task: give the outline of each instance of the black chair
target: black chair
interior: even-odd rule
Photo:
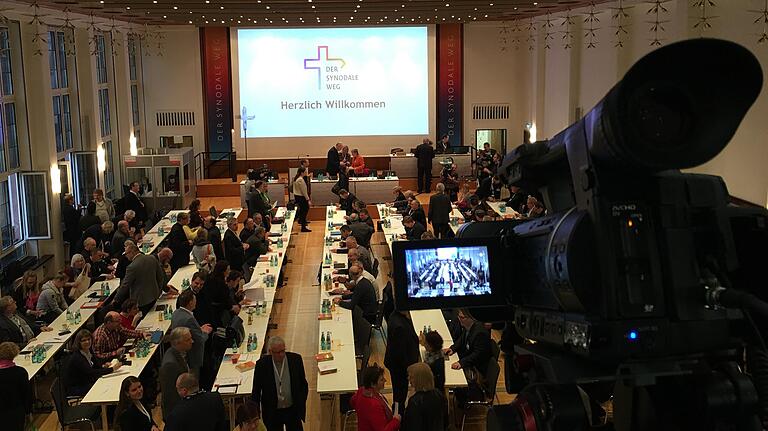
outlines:
[[[482,392],[483,394],[481,399],[471,399],[466,402],[467,411],[462,418],[461,430],[463,431],[467,420],[469,410],[474,406],[480,406],[485,408],[485,413],[477,418],[484,421],[489,410],[493,407],[494,403],[497,399],[496,388],[500,372],[500,368],[497,359],[492,355],[489,361],[488,367],[484,379],[484,385],[482,385]]]
[[[387,339],[386,334],[383,328],[384,302],[381,300],[377,300],[377,310],[376,314],[375,323],[371,324],[371,332],[369,339],[369,345],[370,343],[370,337],[372,337],[376,330],[382,337],[385,346],[386,348],[387,343]]]
[[[74,405],[70,405],[70,401],[75,401],[80,397],[67,397],[59,378],[57,376],[54,380],[51,386],[50,393],[56,410],[58,422],[63,429],[71,425],[86,422],[88,423],[92,431],[96,430],[93,422],[93,418],[98,417],[99,409],[97,406]]]
[[[379,260],[376,258],[374,258],[374,262],[373,260],[371,275],[373,275],[373,277],[378,277],[379,271]]]
[[[372,325],[364,318],[362,309],[356,305],[352,311],[353,334],[355,345],[356,358],[361,360],[364,355],[367,347],[368,349],[372,329]]]
[[[382,292],[382,298],[383,316],[386,321],[394,310],[394,304],[392,282],[388,281],[384,288]]]
[[[209,215],[213,217],[214,217],[214,219],[218,218],[218,212],[215,207],[216,206],[211,206],[209,209]]]

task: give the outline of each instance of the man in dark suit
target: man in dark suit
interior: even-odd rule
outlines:
[[[170,334],[169,339],[171,346],[164,354],[159,374],[159,380],[162,397],[162,406],[163,420],[167,421],[170,414],[175,406],[181,399],[176,389],[176,382],[179,376],[190,371],[186,358],[193,345],[193,340],[192,335],[189,329],[185,327],[176,327]]]
[[[93,238],[99,248],[104,249],[110,242],[114,228],[114,224],[110,221],[106,221],[97,225],[93,225],[83,231],[81,238],[81,240],[78,245],[82,246],[86,238]],[[79,247],[77,252],[82,254],[84,248]],[[107,251],[111,251],[108,248]]]
[[[255,214],[261,214],[263,221],[263,227],[268,230],[270,229],[272,218],[272,203],[268,195],[268,183],[265,181],[257,181],[255,185],[256,190],[252,198],[251,204],[253,213],[248,216],[255,217]]]
[[[214,253],[219,260],[224,260],[224,254],[222,246],[222,238],[221,233],[216,223],[216,219],[212,216],[209,216],[204,219],[204,227],[208,232],[208,239],[212,246]]]
[[[342,210],[346,211],[347,215],[349,215],[356,211],[354,210],[353,203],[357,200],[356,196],[345,189],[341,189],[339,192],[340,199],[337,207]]]
[[[426,230],[424,226],[420,223],[415,221],[412,217],[406,215],[403,219],[403,224],[406,232],[404,238],[408,240],[420,240],[422,235]]]
[[[252,399],[261,409],[261,416],[268,431],[283,430],[284,425],[286,431],[302,431],[306,413],[306,401],[308,394],[308,385],[301,356],[291,352],[286,352],[285,341],[281,338],[273,335],[268,344],[270,355],[263,356],[256,364],[254,371]]]
[[[173,252],[173,256],[170,262],[172,274],[180,268],[190,263],[190,255],[192,248],[192,242],[188,239],[184,229],[184,226],[189,224],[189,214],[185,213],[179,213],[177,217],[177,221],[172,227],[168,235],[168,246]]]
[[[236,218],[228,218],[228,228],[225,233],[223,238],[224,252],[225,259],[229,262],[231,268],[239,269],[242,268],[245,261],[245,250],[247,250],[248,246],[247,244],[243,244],[236,232],[238,223]]]
[[[62,221],[64,224],[64,231],[63,236],[65,241],[69,242],[69,251],[71,257],[75,253],[75,247],[82,233],[79,224],[81,217],[81,213],[74,208],[74,198],[71,194],[67,194],[64,199],[64,203],[62,209]]]
[[[409,208],[405,215],[412,217],[415,221],[421,224],[426,227],[427,224],[426,215],[420,203],[417,199],[412,199],[409,204]]]
[[[250,238],[250,236],[254,234],[256,227],[255,222],[253,218],[248,218],[244,223],[243,229],[240,231],[239,236],[240,241],[244,243]]]
[[[351,231],[352,235],[357,241],[359,245],[370,249],[370,244],[371,238],[374,232],[374,228],[360,219],[358,214],[353,213],[349,217],[349,221],[348,225]]]
[[[393,401],[404,406],[408,391],[408,380],[407,367],[420,361],[419,340],[411,321],[405,313],[400,311],[393,311],[387,320],[387,340],[384,364],[390,372],[393,394]]]
[[[456,340],[452,346],[444,351],[447,355],[452,355],[455,351],[459,356],[459,361],[455,362],[451,365],[451,369],[461,369],[476,368],[482,375],[486,374],[488,364],[492,354],[491,341],[489,332],[482,323],[478,322],[471,317],[466,310],[460,309],[458,313],[458,319],[463,329],[461,336]]]
[[[326,171],[328,175],[335,176],[339,174],[340,170],[340,158],[339,154],[343,148],[343,144],[339,142],[335,146],[330,148],[327,155],[327,160]]]
[[[333,299],[334,302],[343,308],[353,310],[356,306],[360,307],[363,312],[363,317],[372,324],[376,322],[377,306],[377,296],[376,289],[370,281],[362,276],[363,268],[361,263],[356,262],[351,264],[348,270],[349,280],[348,285],[352,292]]]
[[[450,198],[445,192],[445,187],[442,183],[438,183],[436,186],[437,193],[430,197],[428,215],[430,221],[436,238],[446,238],[449,229],[450,215],[452,208]]]
[[[130,239],[130,227],[128,222],[124,220],[117,221],[117,228],[113,236],[111,243],[111,257],[118,258],[124,252],[125,248],[124,244],[126,240]]]
[[[177,308],[173,313],[169,330],[172,330],[179,327],[185,327],[190,330],[193,340],[193,345],[187,357],[187,361],[190,371],[200,377],[200,370],[203,364],[203,360],[205,352],[205,344],[213,328],[210,324],[200,325],[193,314],[197,304],[196,296],[192,290],[188,289],[179,295],[177,302]]]
[[[429,193],[431,188],[432,162],[435,156],[435,152],[431,142],[428,138],[424,138],[423,143],[417,146],[414,154],[417,159],[418,193]]]
[[[130,189],[123,199],[124,201],[125,210],[133,210],[136,215],[136,219],[141,227],[146,224],[148,217],[147,209],[143,201],[139,196],[140,188],[140,183],[135,181],[130,184]]]
[[[199,381],[193,373],[184,373],[177,378],[176,389],[181,399],[170,413],[166,422],[164,430],[169,431],[186,431],[190,430],[203,431],[228,431],[224,404],[220,394],[216,392],[206,392],[200,389]]]
[[[125,255],[131,261],[126,270],[125,276],[121,280],[119,291],[120,290],[129,294],[124,296],[136,300],[142,313],[146,316],[149,311],[151,310],[162,291],[167,289],[165,281],[165,274],[160,265],[158,260],[152,256],[143,254],[134,243],[127,243],[125,250]],[[121,298],[125,295],[119,295]],[[119,306],[122,304],[115,304]]]

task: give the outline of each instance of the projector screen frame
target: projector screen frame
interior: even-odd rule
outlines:
[[[388,154],[392,148],[403,148],[407,151],[417,146],[423,138],[428,137],[433,140],[437,140],[436,121],[437,110],[436,103],[437,99],[436,78],[437,61],[436,32],[434,25],[411,26],[427,28],[428,103],[428,135],[383,135],[283,137],[260,138],[247,137],[248,159],[282,159],[298,157],[324,157],[329,148],[337,142],[341,142],[352,148],[358,148],[363,156],[383,156]],[[245,140],[242,136],[242,122],[240,118],[240,87],[238,45],[238,31],[242,29],[258,29],[250,26],[240,26],[231,28],[230,35],[232,78],[232,93],[234,120],[234,128],[232,132],[233,150],[237,152],[237,159],[245,159]],[[248,128],[251,129],[256,119],[248,121]]]

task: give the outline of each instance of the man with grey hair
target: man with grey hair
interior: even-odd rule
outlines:
[[[175,384],[176,389],[181,399],[175,406],[172,411],[164,414],[167,418],[164,429],[166,431],[186,431],[190,430],[209,431],[228,431],[224,405],[221,395],[217,392],[207,392],[200,389],[198,379],[193,373],[184,373],[177,377]]]
[[[242,268],[243,272],[243,276],[246,283],[250,282],[251,276],[251,268],[257,264],[259,257],[266,254],[271,251],[269,245],[269,241],[266,237],[266,232],[264,228],[260,226],[256,226],[253,233],[245,242],[248,246],[245,256],[245,263]]]
[[[167,285],[173,275],[172,270],[170,263],[172,261],[174,254],[172,250],[167,247],[162,247],[155,256],[158,261],[165,275],[165,284]]]
[[[260,407],[263,420],[267,430],[275,430],[298,431],[303,430],[302,422],[306,415],[306,401],[308,393],[308,385],[301,356],[296,353],[286,351],[285,341],[281,337],[272,336],[268,344],[269,354],[258,360],[254,370],[252,400]]]
[[[431,224],[436,238],[447,238],[450,229],[449,225],[452,208],[450,197],[445,192],[445,187],[443,183],[438,183],[436,186],[436,193],[430,197],[428,213],[428,219]]]
[[[126,290],[131,298],[136,300],[143,315],[145,315],[151,310],[162,291],[167,289],[166,276],[157,258],[141,253],[135,245],[136,244],[126,245],[125,255],[131,261],[126,270],[125,277],[121,279],[120,290]],[[119,295],[121,299],[124,295],[124,293]]]
[[[245,262],[245,250],[247,250],[249,246],[241,241],[237,234],[238,223],[236,218],[229,218],[227,221],[228,228],[223,237],[225,259],[229,262],[231,268],[239,269],[242,268]]]
[[[11,295],[0,297],[0,342],[10,341],[17,344],[21,348],[27,345],[40,331],[50,331],[53,329],[46,326],[39,327],[33,322],[26,319],[17,312],[17,306],[15,301]]]
[[[339,248],[330,250],[334,253],[344,254],[348,254],[350,250],[357,249],[357,257],[360,263],[362,264],[366,271],[371,272],[372,270],[372,257],[369,250],[364,247],[360,246],[358,240],[353,236],[348,236],[345,241],[346,248]]]
[[[130,238],[130,226],[128,221],[124,220],[120,220],[117,224],[117,230],[114,234],[111,243],[111,256],[116,258],[120,256],[125,250],[125,241]]]
[[[164,422],[166,421],[173,408],[181,399],[176,389],[176,382],[178,377],[184,373],[191,372],[187,360],[187,354],[192,349],[193,343],[193,339],[190,329],[186,327],[176,327],[170,332],[169,339],[171,346],[164,354],[159,374],[159,379],[162,397],[162,409]]]
[[[99,225],[95,225],[88,227],[83,233],[82,238],[84,242],[88,238],[92,238],[96,243],[99,248],[104,249],[108,245],[112,231],[114,230],[114,224],[110,221],[105,221]],[[87,250],[89,254],[91,250]]]

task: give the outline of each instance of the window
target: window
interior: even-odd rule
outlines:
[[[0,72],[2,75],[2,95],[11,95],[14,93],[13,88],[11,55],[10,46],[10,33],[8,27],[0,27]]]
[[[43,172],[25,172],[20,174],[21,178],[21,189],[23,206],[22,206],[24,233],[25,239],[50,239],[51,235],[48,198],[48,190],[46,186],[47,175]]]
[[[104,137],[111,135],[111,131],[109,103],[109,88],[103,88],[98,91],[99,105],[100,122],[101,130],[101,136]]]
[[[128,47],[129,69],[129,75],[131,81],[137,81],[137,55],[136,57],[138,47],[136,43],[136,38],[132,35],[128,35]]]
[[[11,33],[8,27],[0,27],[0,130],[0,165],[0,172],[19,168],[18,136],[16,126],[16,110],[13,78],[12,55],[10,39]]]
[[[64,31],[55,31],[51,30],[48,35],[49,59],[49,65],[51,80],[54,122],[56,149],[59,153],[73,149],[69,88],[66,53],[66,39]]]
[[[139,113],[138,94],[138,85],[131,85],[131,96],[132,110],[133,126],[136,127],[139,125],[140,121]]]
[[[19,198],[19,192],[17,180],[17,176],[15,174],[8,177],[4,181],[0,181],[0,248],[5,251],[22,241],[21,205]]]
[[[96,56],[97,78],[97,84],[106,84],[108,81],[107,67],[106,50],[106,45],[105,38],[103,34],[97,34],[96,37]]]
[[[104,142],[106,164],[104,174],[105,190],[105,194],[108,198],[113,199],[115,198],[115,177],[113,165],[113,149],[112,140]]]

